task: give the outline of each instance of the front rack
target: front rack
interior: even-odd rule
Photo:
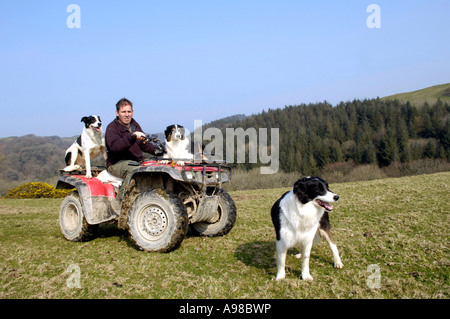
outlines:
[[[184,181],[194,183],[205,185],[215,185],[225,183],[231,181],[232,171],[230,166],[219,163],[184,163],[186,164],[182,167],[181,174]]]

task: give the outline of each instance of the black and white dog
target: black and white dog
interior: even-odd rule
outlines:
[[[176,124],[167,127],[164,133],[165,135],[165,152],[163,158],[177,159],[176,165],[184,165],[184,159],[189,160],[193,159],[194,157],[193,153],[190,152],[190,144],[189,140],[185,135],[185,129],[183,126]]]
[[[313,279],[309,271],[309,261],[311,248],[319,242],[321,237],[327,241],[332,252],[335,268],[342,268],[343,265],[340,259],[337,247],[331,238],[328,212],[331,212],[333,208],[330,203],[336,202],[340,197],[336,194],[331,192],[326,181],[318,177],[305,177],[295,182],[293,189],[287,192],[280,198],[276,201],[271,210],[271,215],[276,234],[277,266],[277,272],[276,281],[285,278],[285,263],[287,250],[294,247],[300,248],[301,254],[296,255],[297,258],[302,258],[302,280],[309,280]]]
[[[102,154],[106,161],[107,158],[104,134],[102,130],[100,117],[96,115],[90,115],[92,116],[83,117],[80,121],[85,123],[82,133],[72,145],[67,150],[65,156],[65,160],[67,167],[63,170],[68,172],[76,170],[81,170],[86,167],[86,178],[92,178],[91,167],[90,161]]]

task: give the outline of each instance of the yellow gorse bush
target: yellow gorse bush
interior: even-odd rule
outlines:
[[[72,189],[67,190],[57,189],[52,185],[46,183],[38,182],[29,182],[31,183],[26,183],[15,188],[8,190],[8,193],[2,198],[19,199],[42,198],[63,198],[73,191]]]

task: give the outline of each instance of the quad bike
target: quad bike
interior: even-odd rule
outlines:
[[[222,188],[222,184],[231,181],[232,169],[223,163],[199,161],[190,161],[181,166],[171,160],[169,164],[162,163],[157,158],[140,163],[135,163],[136,167],[127,185],[120,186],[127,188],[118,208],[115,199],[117,190],[111,183],[103,183],[95,177],[87,180],[82,171],[67,173],[62,170],[56,189],[74,189],[74,191],[64,199],[60,207],[59,216],[61,230],[65,238],[71,241],[84,241],[93,237],[100,223],[115,222],[119,229],[128,230],[131,240],[142,250],[154,252],[168,252],[177,248],[186,236],[189,227],[196,233],[202,236],[219,236],[227,234],[233,228],[236,218],[236,206],[229,194]],[[101,169],[92,169],[93,176],[97,176]]]

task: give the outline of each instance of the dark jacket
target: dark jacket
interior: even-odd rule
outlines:
[[[143,151],[149,153],[154,154],[156,147],[152,142],[145,143],[133,137],[131,133],[136,131],[143,132],[139,124],[133,119],[130,124],[132,132],[130,131],[118,121],[118,118],[117,118],[108,125],[105,134],[105,141],[108,154],[107,163],[107,167],[121,160],[133,160],[139,162],[145,159],[144,158]]]

